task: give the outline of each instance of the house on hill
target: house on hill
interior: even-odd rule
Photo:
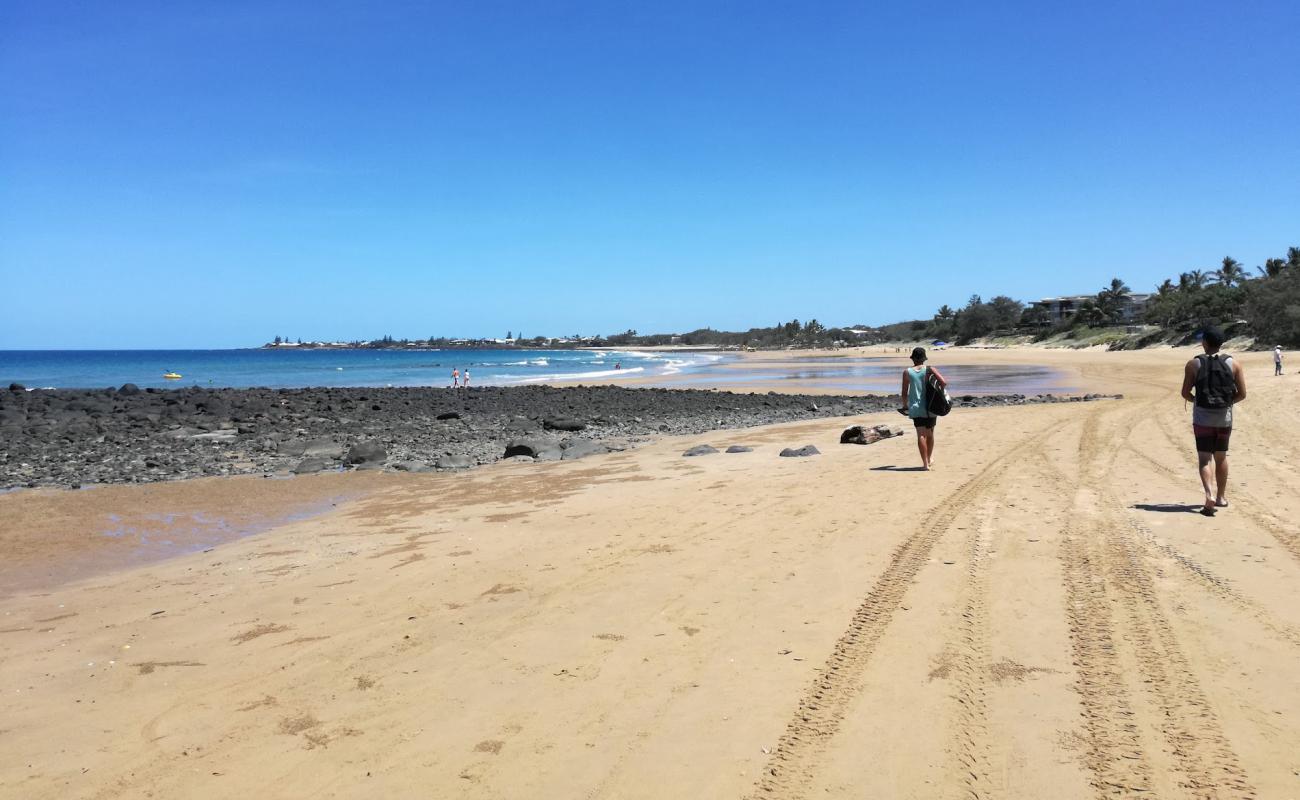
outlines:
[[[1097,303],[1097,295],[1072,295],[1039,299],[1030,303],[1031,308],[1042,309],[1045,314],[1045,325],[1054,325],[1069,321],[1085,302]],[[1120,321],[1128,325],[1141,319],[1152,297],[1150,293],[1127,294],[1121,299],[1120,314]]]

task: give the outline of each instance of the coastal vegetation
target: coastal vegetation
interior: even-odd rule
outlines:
[[[944,303],[929,320],[912,320],[876,327],[859,324],[845,327],[826,326],[816,319],[789,321],[739,332],[702,328],[685,333],[641,334],[631,328],[619,334],[524,338],[510,330],[504,339],[473,339],[430,336],[426,339],[397,339],[387,335],[375,340],[343,342],[305,342],[278,336],[265,347],[320,348],[425,348],[432,349],[537,348],[703,346],[742,349],[803,349],[906,340],[950,341],[959,344],[996,337],[1018,337],[1041,341],[1053,339],[1119,347],[1141,347],[1168,341],[1184,341],[1207,322],[1222,326],[1231,335],[1253,336],[1262,346],[1300,347],[1300,247],[1290,247],[1284,257],[1269,258],[1252,272],[1228,255],[1214,269],[1192,269],[1165,280],[1150,293],[1138,294],[1118,276],[1093,295],[1064,298],[1070,305],[1068,311],[1044,301],[1026,303],[1002,294],[987,300],[975,294],[957,309]]]
[[[943,304],[930,320],[915,320],[882,327],[886,339],[929,339],[967,343],[979,339],[1002,336],[1029,336],[1035,340],[1088,338],[1090,344],[1107,343],[1140,346],[1187,338],[1201,325],[1212,323],[1224,327],[1232,335],[1254,336],[1260,343],[1300,346],[1300,247],[1290,247],[1284,257],[1270,258],[1252,273],[1233,257],[1224,257],[1215,269],[1194,269],[1180,274],[1177,279],[1166,279],[1149,294],[1137,295],[1121,278],[1115,278],[1093,296],[1066,299],[1079,301],[1066,312],[1052,312],[1049,303],[1025,304],[1001,295],[986,302],[977,294],[958,310]]]

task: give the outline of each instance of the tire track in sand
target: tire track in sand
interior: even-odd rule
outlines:
[[[860,690],[861,679],[880,639],[919,571],[927,563],[932,548],[946,533],[959,514],[996,485],[1009,465],[1015,462],[1025,453],[1034,451],[1066,422],[1057,423],[1031,436],[996,459],[938,504],[907,539],[896,547],[885,570],[854,613],[847,630],[840,636],[819,675],[803,693],[796,711],[771,754],[752,796],[794,798],[802,797],[817,774],[821,753],[838,731],[846,709]]]
[[[1180,773],[1172,778],[1196,797],[1251,798],[1256,796],[1178,641],[1177,634],[1162,610],[1152,576],[1130,526],[1115,517],[1116,501],[1105,482],[1114,460],[1115,447],[1105,448],[1097,431],[1100,411],[1089,411],[1079,443],[1080,494],[1092,501],[1075,505],[1062,546],[1067,588],[1067,613],[1078,673],[1077,687],[1083,703],[1087,744],[1084,760],[1092,771],[1099,796],[1154,791],[1151,760],[1144,750],[1142,726],[1159,730],[1166,752]],[[1127,687],[1121,660],[1121,646],[1140,673],[1137,677],[1156,713],[1142,715]]]
[[[1237,489],[1232,492],[1245,502],[1232,503],[1231,512],[1244,516],[1258,527],[1267,533],[1296,560],[1300,562],[1300,528],[1288,525],[1282,520],[1266,511],[1267,504],[1261,503],[1247,492]],[[1184,480],[1183,473],[1177,472],[1135,446],[1129,448],[1142,457],[1159,472],[1179,482]],[[1164,422],[1157,417],[1157,425],[1171,445],[1177,450],[1183,449],[1175,435]]]
[[[971,526],[967,539],[966,581],[955,650],[951,655],[952,674],[956,691],[956,709],[953,754],[966,796],[971,800],[984,800],[993,796],[989,750],[987,687],[992,658],[989,630],[988,608],[989,598],[987,559],[994,534],[991,508],[985,507],[979,515],[978,524]]]

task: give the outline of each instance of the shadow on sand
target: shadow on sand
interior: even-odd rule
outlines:
[[[888,471],[911,472],[916,472],[925,471],[923,467],[919,466],[903,467],[892,465],[885,465],[868,468],[872,471]]]
[[[1147,511],[1165,513],[1199,513],[1203,507],[1199,504],[1164,503],[1162,504],[1135,504],[1132,508],[1143,511]]]

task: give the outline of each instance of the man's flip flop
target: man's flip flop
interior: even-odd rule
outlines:
[[[1210,517],[1215,516],[1217,509],[1212,506],[1206,506],[1201,508],[1200,513],[1205,516]]]
[[[1215,505],[1218,508],[1225,508],[1229,507],[1229,501],[1225,500],[1223,501],[1216,501]]]

